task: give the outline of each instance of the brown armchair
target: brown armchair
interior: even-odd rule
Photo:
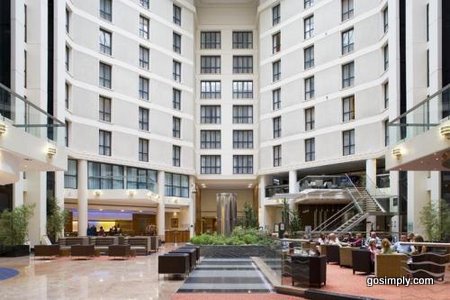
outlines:
[[[380,254],[375,256],[375,277],[384,277],[397,278],[406,276],[407,272],[406,273],[407,264],[406,264],[408,257],[404,254]]]
[[[71,256],[74,257],[91,257],[95,256],[95,249],[94,245],[75,245],[71,246]]]
[[[334,262],[338,264],[340,264],[340,247],[337,245],[326,245],[326,252],[327,262],[329,263]]]
[[[34,256],[37,257],[45,257],[47,258],[59,256],[60,252],[60,245],[56,244],[54,245],[35,245],[34,248]]]
[[[168,253],[166,254],[158,256],[158,274],[170,274],[187,275],[189,272],[190,263],[189,260],[189,253]]]
[[[353,263],[352,262],[352,250],[356,248],[348,247],[342,247],[339,250],[340,267],[346,266],[344,267],[352,267]]]
[[[366,274],[372,273],[373,271],[373,263],[371,257],[371,253],[369,250],[365,249],[353,249],[352,252],[352,262],[353,274],[355,274],[355,272],[362,272]]]
[[[125,258],[129,258],[131,255],[131,249],[130,245],[109,245],[108,248],[108,256],[111,257],[115,258],[119,257],[125,259]]]

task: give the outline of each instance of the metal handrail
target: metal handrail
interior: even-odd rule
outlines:
[[[354,208],[354,202],[351,202],[349,203],[341,209],[318,226],[313,230],[312,231],[312,232],[323,231],[323,229],[330,225],[331,222],[335,221],[338,216],[342,216],[353,208]]]

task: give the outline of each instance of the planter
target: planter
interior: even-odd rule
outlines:
[[[28,245],[19,245],[11,246],[1,245],[0,248],[0,257],[13,257],[28,256],[30,253],[30,246]]]
[[[270,250],[267,246],[257,245],[243,245],[239,246],[235,245],[200,245],[200,256],[219,258],[228,258],[249,257],[253,256],[258,257],[265,255],[263,254]]]

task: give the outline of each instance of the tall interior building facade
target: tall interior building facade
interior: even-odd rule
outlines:
[[[28,134],[9,145],[10,131],[1,137],[2,163],[22,160],[21,167],[5,170],[0,207],[9,208],[25,203],[38,203],[38,213],[33,216],[34,231],[30,232],[31,244],[37,244],[45,233],[46,199],[52,196],[71,213],[65,231],[85,235],[89,225],[111,227],[119,224],[124,232],[143,234],[151,223],[166,241],[182,240],[195,234],[215,231],[217,219],[216,194],[224,192],[237,193],[239,216],[247,204],[257,211],[260,226],[271,232],[281,220],[282,203],[277,195],[299,195],[305,182],[327,185],[326,181],[345,176],[359,182],[390,210],[388,214],[367,217],[366,224],[373,230],[423,232],[419,220],[420,209],[429,201],[450,200],[450,176],[446,168],[402,168],[401,161],[393,160],[389,140],[393,136],[388,123],[448,85],[450,60],[445,54],[449,47],[450,5],[443,0],[304,0],[95,0],[39,1],[10,0],[1,2],[0,24],[1,38],[0,82],[12,92],[32,103],[65,125],[65,131],[56,142],[52,130],[41,131],[40,142],[45,144],[49,138],[57,149],[56,155],[35,158]],[[316,227],[346,205],[337,192],[324,202],[323,194],[297,197],[286,196],[291,207],[297,209],[305,225]],[[28,170],[25,162],[40,160],[35,169]],[[444,152],[450,145],[444,139]]]

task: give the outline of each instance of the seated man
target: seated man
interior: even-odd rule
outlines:
[[[372,231],[366,241],[366,246],[368,246],[370,241],[373,239],[374,241],[375,239],[375,244],[377,248],[381,248],[381,239],[378,237],[376,232],[374,231]]]
[[[361,233],[357,233],[356,235],[356,239],[351,244],[352,247],[362,247],[363,245],[363,239]]]
[[[328,244],[331,245],[336,245],[340,247],[342,247],[341,243],[340,242],[335,233],[331,233],[329,236],[329,240]]]
[[[401,245],[400,242],[407,242],[407,236],[404,234],[403,233],[400,237],[400,241],[396,242],[393,246],[393,251],[400,253],[409,254],[411,254],[413,251],[413,247],[410,245]]]

